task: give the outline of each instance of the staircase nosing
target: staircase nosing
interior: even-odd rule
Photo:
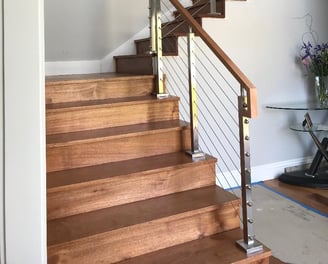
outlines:
[[[64,146],[68,146],[78,144],[97,142],[108,140],[118,139],[131,137],[145,135],[150,135],[158,133],[163,133],[171,131],[181,130],[188,125],[182,121],[178,120],[171,120],[169,121],[160,121],[156,122],[125,126],[124,128],[128,127],[132,129],[130,131],[120,132],[119,130],[123,128],[123,127],[114,127],[106,128],[84,131],[73,132],[60,134],[64,138],[55,140],[51,140],[51,137],[57,137],[59,134],[49,135],[47,137],[47,142],[46,144],[47,148],[57,147]],[[99,131],[103,132],[102,135],[87,136],[87,133]],[[81,134],[80,138],[74,136],[65,138],[65,134],[68,135],[76,135]],[[140,130],[133,130],[133,128],[137,128],[140,127]],[[149,126],[149,124],[153,124],[155,126]],[[159,126],[163,124],[165,126]],[[166,128],[165,125],[169,125]]]
[[[78,74],[78,76],[80,76],[75,79],[69,79],[68,76],[73,76],[74,75],[70,75],[46,76],[45,82],[46,86],[53,86],[69,84],[74,84],[89,83],[100,82],[98,83],[104,82],[119,81],[123,81],[127,79],[154,79],[154,75],[149,75],[147,74],[143,75],[125,74],[121,73],[123,74],[117,74],[117,76],[92,77],[86,78],[91,74]],[[58,78],[57,80],[54,78]],[[59,78],[62,77],[62,79]],[[67,79],[64,78],[66,77]]]
[[[168,98],[158,99],[151,95],[147,96],[139,96],[133,97],[113,98],[105,99],[87,100],[74,102],[56,103],[48,103],[46,109],[46,113],[53,113],[65,111],[69,109],[76,111],[83,109],[94,109],[108,107],[115,107],[127,105],[135,105],[153,102],[160,103],[171,101],[178,101],[180,98],[173,96],[169,96]]]
[[[202,238],[185,243],[162,249],[132,258],[120,261],[119,264],[150,264],[159,263],[164,264],[175,263],[186,264],[195,263],[199,264],[204,262],[201,260],[206,260],[206,264],[240,264],[269,263],[267,262],[263,262],[264,259],[270,257],[272,254],[268,248],[264,246],[264,251],[257,254],[249,255],[242,249],[236,246],[236,241],[242,238],[243,234],[241,228],[237,228],[232,230]],[[178,257],[182,261],[175,262]],[[229,257],[224,255],[229,254]]]
[[[217,204],[208,206],[175,214],[168,216],[166,216],[143,222],[137,223],[133,225],[124,226],[116,229],[106,230],[108,231],[101,232],[75,239],[63,242],[56,244],[52,244],[48,245],[48,248],[54,247],[61,246],[73,243],[79,243],[83,242],[90,243],[90,240],[97,240],[103,238],[105,239],[106,237],[111,236],[113,232],[120,232],[125,229],[129,231],[130,228],[140,227],[144,225],[148,226],[150,224],[159,224],[168,222],[173,220],[176,221],[185,218],[190,217],[208,212],[214,211],[222,208],[222,204],[224,206],[231,205],[235,206],[239,206],[239,200],[235,200]]]
[[[145,168],[127,173],[119,173],[96,179],[95,178],[88,180],[77,182],[77,181],[69,183],[59,185],[55,186],[47,186],[47,193],[52,193],[64,191],[68,189],[76,189],[87,186],[92,185],[98,185],[109,181],[114,178],[118,178],[127,176],[131,176],[139,174],[140,172],[144,172],[146,174],[153,174],[159,172],[163,170],[170,171],[177,169],[188,168],[196,165],[200,165],[214,163],[218,160],[217,159],[208,155],[207,154],[205,160],[200,160],[196,162],[192,161],[183,163],[175,164],[170,164],[162,167],[150,168]],[[51,174],[58,174],[58,172],[50,172],[47,177],[51,177]],[[96,165],[100,167],[105,165],[110,166],[111,162],[106,164]],[[145,158],[139,158],[146,160],[150,158],[149,156]],[[171,154],[167,154],[163,155],[158,155],[163,157]],[[76,169],[71,169],[67,171],[73,171]],[[75,178],[79,176],[73,176],[70,178]],[[119,162],[122,163],[126,163],[129,161]],[[80,170],[84,168],[79,168],[75,170]],[[74,175],[74,172],[71,173]]]
[[[185,35],[188,33],[174,33],[176,32],[169,34],[165,36],[163,36],[163,39],[168,38],[172,38],[180,36],[181,34]],[[135,42],[137,43],[141,42],[150,41],[150,37],[146,37],[148,38],[136,39]]]
[[[52,220],[48,221],[48,227],[56,223],[62,228],[61,232],[57,227],[56,232],[61,237],[53,240],[57,241],[50,241],[49,245],[55,245],[80,240],[107,234],[115,230],[143,224],[147,224],[151,222],[165,222],[170,219],[178,219],[211,211],[220,209],[229,206],[238,207],[241,200],[230,193],[224,193],[224,198],[222,194],[226,191],[214,185],[212,186],[167,195],[150,199],[112,207],[68,217],[61,219]],[[84,217],[88,218],[91,229],[75,230],[75,235],[71,237],[64,239],[61,235],[69,225],[74,230],[73,225],[81,222]],[[199,196],[206,192],[211,192],[205,202],[191,203]],[[131,218],[129,215],[131,214],[135,215],[136,211],[140,217]],[[172,205],[165,208],[160,207],[163,203]],[[113,218],[111,224],[108,220],[115,215],[115,221]],[[102,219],[98,221],[92,219],[92,214],[97,219]],[[116,219],[125,219],[124,223]],[[174,207],[178,204],[178,208]],[[172,204],[174,200],[174,205]],[[102,227],[98,229],[101,225]]]

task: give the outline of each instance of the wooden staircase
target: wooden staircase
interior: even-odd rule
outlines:
[[[122,73],[145,74],[153,74],[152,61],[152,55],[149,54],[150,44],[150,38],[141,39],[135,40],[136,50],[136,55],[131,55],[115,56],[116,64],[116,72]],[[189,31],[189,27],[187,23],[183,21],[181,16],[178,12],[174,12],[175,20],[168,22],[162,24],[162,30],[163,38],[162,42],[163,48],[163,56],[178,56],[178,38],[186,35]],[[225,0],[216,0],[217,4],[217,14],[209,14],[210,10],[210,6],[208,0],[193,0],[194,5],[186,9],[194,16],[200,25],[202,25],[202,18],[208,17],[219,18],[225,18]],[[139,67],[134,67],[135,63],[139,65]]]
[[[158,100],[152,94],[154,90],[154,76],[138,60],[151,57],[139,54],[129,57],[129,63],[116,73],[61,76],[46,77],[47,174],[48,257],[48,263],[89,263],[142,263],[180,264],[185,263],[269,263],[270,250],[266,249],[263,253],[248,257],[234,242],[241,238],[239,212],[239,199],[233,195],[215,185],[215,169],[216,159],[208,155],[203,160],[194,161],[185,152],[190,146],[190,129],[187,123],[179,120],[179,98],[173,96]],[[116,59],[118,66],[123,56]]]

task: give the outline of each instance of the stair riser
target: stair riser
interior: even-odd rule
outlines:
[[[47,172],[51,172],[68,169],[88,166],[139,158],[181,151],[189,147],[188,133],[187,130],[175,129],[176,130],[162,131],[157,133],[145,134],[139,134],[131,136],[122,137],[118,137],[94,141],[87,141],[71,144],[57,145],[47,145]]]
[[[193,2],[197,4],[198,5],[188,9],[189,13],[193,15],[202,14],[209,14],[210,12],[210,5],[208,0],[204,1],[200,1],[198,0]],[[217,0],[216,3],[217,6],[216,11],[218,14],[223,15],[225,14],[225,0]],[[180,18],[179,12],[174,12],[174,14],[176,18]],[[203,6],[200,5],[202,4]]]
[[[80,83],[72,83],[50,84],[46,85],[46,103],[58,103],[80,101],[96,100],[101,99],[114,98],[118,98],[150,95],[154,90],[154,78],[123,78],[119,80],[101,81],[90,82]]]
[[[169,168],[165,170],[159,170],[147,172],[142,172],[121,177],[114,177],[103,181],[99,181],[95,183],[88,183],[50,190],[48,190],[47,199],[48,207],[48,220],[59,218],[104,208],[147,199],[160,196],[207,186],[215,185],[215,162],[209,162],[203,163],[179,168]]]
[[[132,104],[111,105],[107,105],[96,107],[91,107],[69,108],[57,110],[47,110],[46,130],[48,135],[52,134],[63,133],[110,127],[115,127],[143,123],[170,120],[175,120],[179,119],[178,101],[168,100],[156,100],[158,101],[153,101],[135,104],[131,105]]]
[[[157,220],[125,228],[115,230],[105,233],[55,246],[48,247],[48,251],[49,263],[68,263],[72,264],[77,263],[81,264],[88,263],[96,263],[100,262],[113,263],[161,249],[190,241],[197,239],[200,237],[210,235],[239,227],[239,218],[235,208],[239,208],[237,204],[228,203],[218,209],[214,209],[196,214],[189,212],[180,215]]]
[[[175,36],[171,36],[163,39],[163,44],[162,42],[163,48],[163,54],[164,56],[168,55],[173,56],[177,56],[178,54],[178,44],[177,39],[179,39]],[[137,54],[142,55],[140,54],[144,54],[149,51],[150,40],[148,39],[143,39],[145,40],[140,40],[135,42],[136,46]]]
[[[153,74],[152,60],[152,56],[147,56],[143,57],[119,57],[115,58],[116,66],[116,72],[119,73],[141,74]]]
[[[168,34],[181,33],[189,33],[189,27],[188,23],[187,23],[183,21],[175,21],[177,22],[167,24],[163,26],[163,28],[162,33],[164,37],[168,35]],[[196,18],[197,22],[200,24],[201,24],[201,20],[200,18]]]

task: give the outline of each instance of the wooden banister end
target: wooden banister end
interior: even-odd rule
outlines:
[[[255,87],[254,87],[250,89],[248,93],[249,97],[248,99],[249,105],[249,117],[252,118],[256,118],[258,115],[258,102],[257,91]]]

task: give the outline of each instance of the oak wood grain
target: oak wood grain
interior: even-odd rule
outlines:
[[[46,116],[47,114],[46,127],[47,135],[86,130],[120,126],[159,121],[172,120],[179,120],[178,98],[174,97],[159,100],[153,97],[140,97],[136,98],[132,98],[99,100],[47,105]]]
[[[109,162],[114,162],[169,153],[183,151],[188,144],[183,142],[187,139],[189,133],[185,133],[188,128],[181,126],[174,126],[169,127],[150,129],[133,133],[116,135],[112,135],[64,142],[48,143],[46,148],[47,158],[47,172],[83,167],[101,164]]]
[[[269,187],[290,197],[306,205],[316,209],[325,214],[328,214],[328,189],[319,189],[303,187],[284,183],[276,179],[273,180],[265,181],[264,184]]]
[[[206,155],[204,160],[193,161],[190,155],[183,152],[178,152],[161,155],[156,155],[144,158],[127,160],[128,161],[115,162],[79,168],[48,173],[47,176],[47,189],[59,189],[66,188],[66,186],[84,183],[91,181],[101,181],[108,178],[141,173],[145,172],[159,172],[163,169],[173,168],[174,169],[178,169],[196,166],[200,166],[203,164],[210,164],[217,161],[214,157]]]
[[[205,236],[239,227],[238,207],[239,201],[232,195],[214,186],[184,192],[144,201],[97,211],[85,214],[48,222],[51,231],[48,241],[48,255],[50,260],[62,257],[70,261],[69,263],[90,263],[100,261],[106,261],[106,263],[114,263],[132,257],[167,247],[197,239],[201,236]],[[85,221],[89,223],[85,227]]]
[[[126,74],[110,73],[103,74],[70,75],[46,77],[46,100],[47,104],[90,100],[97,100],[111,98],[118,98],[150,95],[154,90],[154,76],[150,75],[140,76],[135,76]]]
[[[213,264],[262,264],[269,263],[268,259],[271,254],[270,250],[266,246],[263,252],[252,256],[247,256],[244,251],[239,248],[236,244],[236,241],[242,238],[242,233],[240,229],[236,229],[224,232],[183,244],[151,253],[131,259],[123,261],[120,264],[182,264],[200,263]]]
[[[204,162],[192,162],[189,157],[189,163],[177,164],[165,167],[161,164],[166,162],[159,158],[156,163],[154,158],[150,158],[138,159],[140,163],[145,162],[143,169],[129,174],[125,174],[89,181],[68,185],[59,186],[55,188],[48,188],[47,195],[47,215],[49,220],[87,212],[104,208],[142,200],[207,186],[215,185],[215,159],[208,157]],[[150,170],[146,170],[149,162],[155,163],[159,168]],[[99,176],[89,168],[90,178]],[[133,166],[133,162],[126,161],[124,165],[127,167]],[[111,175],[111,164],[107,164],[107,170]],[[78,174],[66,176],[69,178],[78,178]],[[167,157],[170,155],[162,155],[157,157]],[[177,153],[173,153],[172,156],[178,157]],[[179,154],[185,156],[184,152]],[[123,169],[116,172],[121,173]],[[104,169],[104,165],[99,167]],[[105,171],[101,172],[104,176]],[[95,167],[98,171],[100,169]]]
[[[114,57],[116,65],[116,72],[121,73],[142,74],[153,74],[152,55],[148,54],[143,54],[141,55],[130,55],[116,56]]]

